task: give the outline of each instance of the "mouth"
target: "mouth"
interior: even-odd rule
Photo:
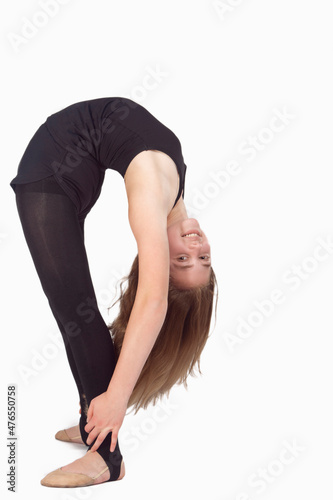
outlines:
[[[197,230],[191,230],[181,236],[183,237],[191,238],[194,237],[201,237],[201,235],[199,231]]]

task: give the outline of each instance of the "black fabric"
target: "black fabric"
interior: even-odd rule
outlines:
[[[106,170],[111,169],[118,171],[123,177],[131,160],[141,151],[152,149],[162,151],[171,157],[176,164],[179,175],[179,190],[174,205],[184,193],[186,168],[182,154],[181,143],[175,134],[142,106],[134,101],[123,97],[108,97],[79,102],[71,105],[49,116],[34,134],[27,147],[19,164],[17,174],[10,184],[14,191],[16,185],[39,180],[52,175],[75,204],[79,218],[84,219],[100,195]]]
[[[87,434],[84,430],[86,423],[86,409],[93,398],[106,391],[113,373],[116,362],[114,347],[110,332],[99,311],[90,273],[84,242],[84,219],[79,219],[75,205],[52,175],[38,181],[16,185],[16,203],[25,238],[43,289],[60,330],[63,338],[69,363],[78,391],[81,404],[80,430],[83,441],[86,442]],[[104,459],[110,470],[110,481],[118,480],[122,458],[118,441],[114,452],[110,453],[111,431],[99,447],[97,451]],[[88,449],[92,447],[92,442]]]

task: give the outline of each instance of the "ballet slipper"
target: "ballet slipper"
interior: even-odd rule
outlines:
[[[49,473],[40,481],[41,485],[51,487],[61,487],[65,488],[78,487],[89,486],[97,484],[104,484],[102,483],[96,483],[96,479],[108,470],[108,465],[103,470],[96,475],[92,477],[85,474],[63,471],[61,467]],[[120,474],[117,480],[121,480],[125,474],[125,467],[122,459],[121,465]]]
[[[75,436],[71,438],[67,433],[65,429],[59,431],[55,434],[55,438],[58,440],[66,442],[72,442],[78,444],[85,444],[82,440],[82,439],[81,435]],[[81,441],[82,442],[78,441],[75,440],[80,439]]]

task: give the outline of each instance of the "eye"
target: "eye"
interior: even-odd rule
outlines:
[[[188,256],[181,256],[177,258],[179,259],[177,260],[182,261],[186,261],[187,257]]]
[[[199,257],[203,260],[209,260],[210,258],[210,256],[206,255],[205,256],[201,256]]]

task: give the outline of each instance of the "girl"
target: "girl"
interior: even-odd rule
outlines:
[[[63,338],[70,367],[79,393],[81,412],[79,425],[56,433],[57,439],[85,444],[88,448],[83,457],[46,475],[41,481],[42,486],[69,487],[84,486],[122,479],[126,471],[118,440],[118,434],[127,409],[132,406],[137,411],[167,394],[175,383],[184,383],[198,363],[209,333],[216,279],[211,264],[210,245],[197,220],[188,218],[183,199],[186,169],[179,140],[173,133],[142,106],[127,98],[113,97],[89,100],[73,104],[49,116],[36,132],[27,147],[18,167],[17,175],[10,183],[16,195],[16,203],[25,238],[43,289]],[[99,311],[90,273],[84,242],[84,221],[100,194],[107,167],[116,170],[123,176],[128,200],[128,219],[137,243],[138,252],[128,276],[126,290],[121,289],[119,314],[111,325],[106,325]]]

